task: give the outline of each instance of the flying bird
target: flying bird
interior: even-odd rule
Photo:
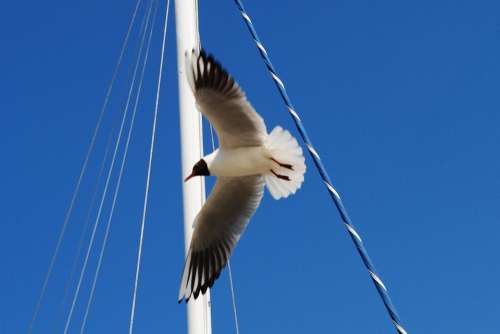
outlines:
[[[203,50],[198,51],[186,52],[186,76],[195,98],[198,110],[207,118],[216,131],[220,147],[197,162],[185,181],[197,176],[216,176],[217,180],[210,195],[195,219],[193,236],[186,259],[179,292],[179,302],[188,301],[193,295],[196,300],[200,293],[204,294],[214,283],[227,263],[231,253],[261,201],[265,185],[275,199],[285,198],[297,191],[303,182],[306,168],[303,152],[296,139],[287,131],[278,126],[268,134],[264,120],[254,109],[248,101],[242,89],[212,55],[207,55]]]

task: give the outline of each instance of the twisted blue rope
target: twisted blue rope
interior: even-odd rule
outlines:
[[[408,334],[402,326],[398,315],[385,286],[380,277],[376,272],[373,264],[364,246],[361,238],[353,225],[338,193],[334,188],[327,172],[321,161],[319,154],[314,148],[299,116],[295,110],[291,101],[287,94],[284,84],[278,76],[276,71],[273,66],[267,52],[259,38],[251,20],[240,0],[234,0],[248,29],[267,68],[278,89],[283,100],[286,105],[299,133],[302,138],[327,189],[331,197],[334,202],[344,224],[373,282],[396,329],[399,334]]]

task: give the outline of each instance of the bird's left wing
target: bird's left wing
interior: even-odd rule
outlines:
[[[247,176],[243,177],[219,177],[208,199],[195,219],[194,232],[186,260],[179,292],[179,303],[185,298],[187,302],[193,294],[196,300],[200,292],[205,293],[208,288],[213,286],[215,280],[219,277],[220,273],[225,266],[231,253],[261,201],[263,195],[264,181],[262,176]]]
[[[201,50],[186,54],[186,76],[194,94],[199,111],[206,116],[217,132],[221,148],[229,148],[255,146],[261,146],[267,136],[266,126],[263,119],[254,109],[246,98],[245,94],[236,82],[226,70],[210,55]]]

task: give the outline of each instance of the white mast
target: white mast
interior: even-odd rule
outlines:
[[[203,138],[201,114],[195,108],[195,101],[185,74],[185,52],[199,47],[198,15],[197,10],[197,0],[175,0],[178,72],[180,118],[181,140],[182,170],[185,175],[190,172],[192,167],[203,155]],[[187,254],[192,235],[194,218],[201,208],[205,200],[205,186],[203,177],[197,177],[183,184],[184,221],[185,241],[185,250]],[[191,298],[187,304],[188,334],[211,334],[211,321],[210,290],[204,296],[200,295],[198,299]]]

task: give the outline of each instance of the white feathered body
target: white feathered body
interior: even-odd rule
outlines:
[[[274,164],[268,151],[264,146],[260,146],[256,147],[244,147],[232,149],[226,149],[222,148],[218,149],[207,156],[203,158],[206,161],[211,174],[218,177],[235,177],[264,174],[268,172],[272,169]]]
[[[295,192],[301,185],[304,179],[303,175],[306,169],[302,150],[293,136],[287,131],[278,126],[268,135],[261,146],[255,146],[232,148],[220,148],[203,158],[206,162],[211,175],[219,177],[237,177],[255,175],[260,175],[264,176],[268,188],[274,198],[278,199],[283,197],[287,197]],[[282,180],[277,178],[274,173],[290,177],[290,180]],[[293,169],[286,169],[279,165],[278,162],[291,165]]]

